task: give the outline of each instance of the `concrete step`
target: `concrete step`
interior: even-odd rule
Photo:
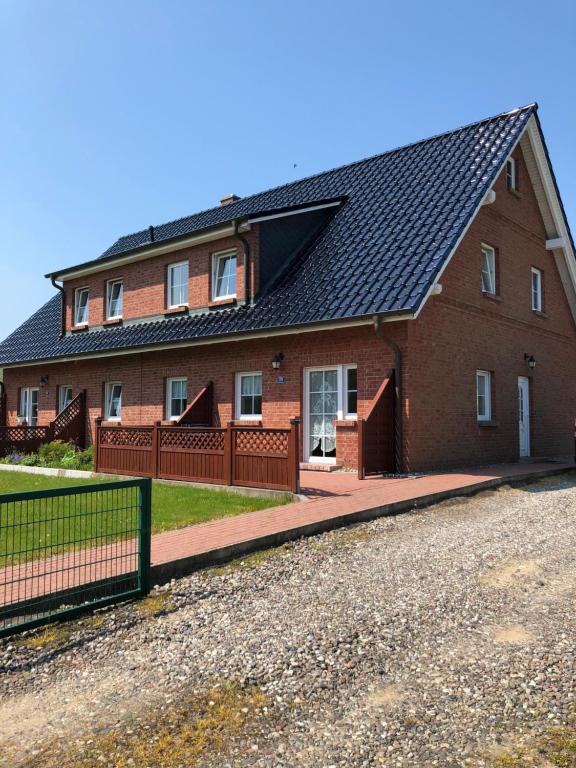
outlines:
[[[309,471],[330,472],[338,471],[342,469],[342,465],[330,464],[326,464],[311,462],[300,462],[300,469]]]

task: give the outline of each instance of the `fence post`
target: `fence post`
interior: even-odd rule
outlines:
[[[224,485],[233,485],[233,446],[234,436],[232,432],[233,422],[229,420],[224,435]]]
[[[144,478],[139,483],[139,518],[138,522],[139,534],[139,583],[141,595],[147,595],[150,590],[151,548],[151,516],[152,494],[152,480],[149,478]]]
[[[95,434],[94,462],[94,471],[97,472],[99,471],[100,461],[100,452],[101,428],[102,418],[98,417],[95,422],[96,429]]]
[[[158,478],[159,470],[159,428],[161,425],[161,421],[156,421],[153,426],[151,450],[151,476],[154,478]]]
[[[358,478],[361,480],[365,479],[365,426],[366,422],[365,419],[358,419]]]
[[[289,482],[292,492],[296,494],[300,493],[300,441],[299,437],[300,431],[300,418],[293,418],[290,420],[291,428],[289,436],[288,453],[288,472]]]
[[[86,449],[87,421],[88,414],[87,411],[87,390],[85,389],[81,391],[79,425],[79,431],[78,440],[79,444],[82,449]]]

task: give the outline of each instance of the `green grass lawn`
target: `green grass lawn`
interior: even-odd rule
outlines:
[[[124,536],[132,538],[136,519],[133,503],[134,492],[106,492],[91,494],[85,497],[67,497],[30,504],[2,504],[1,494],[106,483],[111,480],[80,480],[12,472],[0,472],[0,566],[35,557],[46,557],[72,548],[80,540],[85,542],[84,546],[93,546],[101,542],[103,532],[108,542]],[[279,499],[244,496],[217,490],[206,490],[184,485],[176,485],[154,482],[152,496],[152,530],[156,533],[185,526],[254,511],[289,502],[291,498],[287,495]],[[13,553],[28,552],[15,557]],[[103,507],[111,511],[102,512]]]

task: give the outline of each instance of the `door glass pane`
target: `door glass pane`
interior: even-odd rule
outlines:
[[[31,426],[36,426],[38,419],[38,394],[39,394],[37,389],[31,390],[30,411],[30,417],[29,419]]]
[[[338,410],[338,372],[334,369],[309,372],[309,419],[308,423],[309,433],[309,455],[313,458],[334,458],[336,454],[335,427],[333,422],[337,418]]]

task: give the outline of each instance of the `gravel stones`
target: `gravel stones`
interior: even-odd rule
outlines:
[[[9,765],[25,765],[31,753],[49,738],[74,738],[148,715],[150,708],[168,703],[182,691],[201,691],[219,681],[231,680],[260,688],[269,701],[267,724],[234,740],[225,755],[207,755],[202,765],[245,767],[488,766],[491,747],[533,729],[539,730],[564,721],[576,702],[576,619],[572,608],[576,591],[576,482],[571,474],[514,489],[505,489],[303,540],[278,550],[269,558],[195,574],[168,585],[176,611],[160,616],[142,616],[133,604],[103,612],[96,628],[86,619],[60,648],[31,650],[13,639],[0,644],[0,734],[3,755],[11,754]]]

